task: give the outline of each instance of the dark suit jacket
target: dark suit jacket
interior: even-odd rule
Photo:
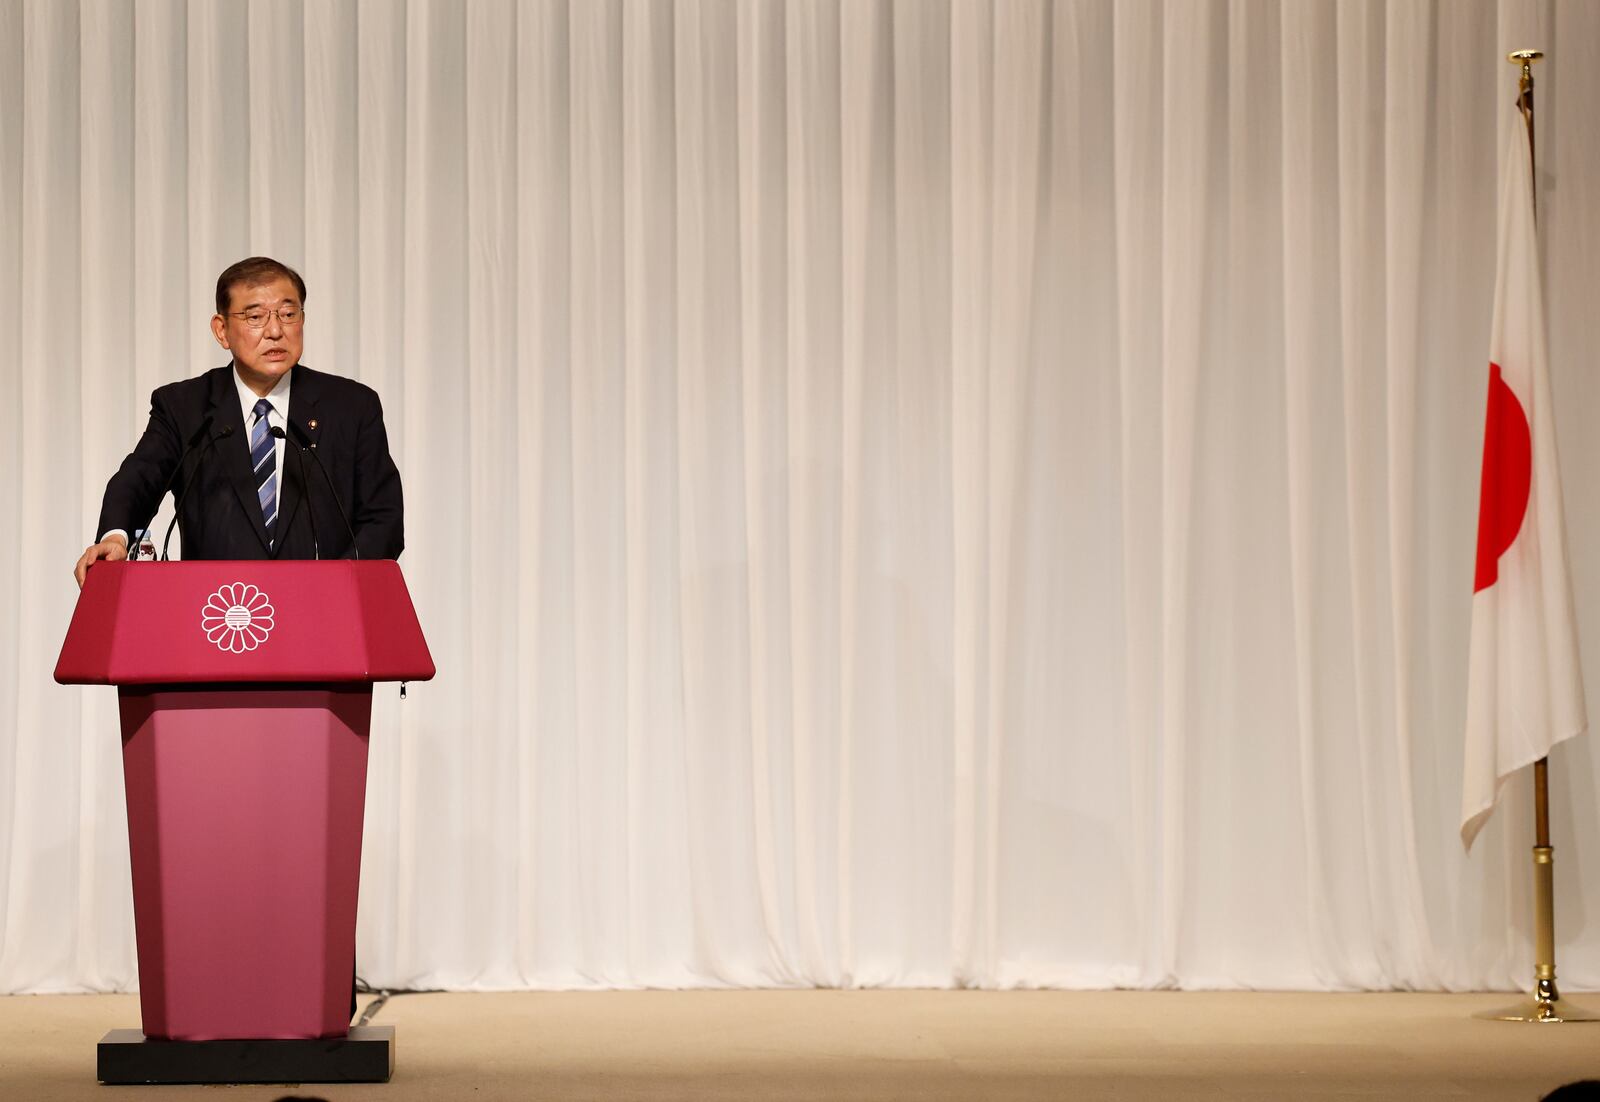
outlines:
[[[349,536],[325,481],[309,455],[301,455],[295,440],[306,440],[315,448],[349,517],[361,558],[396,559],[404,547],[401,479],[389,451],[379,398],[372,389],[356,381],[296,366],[291,380],[288,441],[280,471],[276,553],[270,550],[259,506],[232,364],[162,387],[152,393],[150,422],[136,446],[107,485],[95,538],[118,527],[129,533],[146,526],[160,504],[159,496],[179,462],[185,443],[197,440],[172,488],[175,497],[191,475],[196,479],[184,502],[178,519],[184,559],[313,558],[313,531],[322,558],[350,557],[352,549]],[[155,532],[158,549],[163,532]]]

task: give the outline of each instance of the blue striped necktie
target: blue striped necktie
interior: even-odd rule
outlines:
[[[270,431],[267,416],[274,406],[264,397],[256,403],[253,410],[255,418],[251,432],[250,449],[258,496],[263,518],[269,537],[269,545],[275,542],[275,524],[277,513],[276,442]]]

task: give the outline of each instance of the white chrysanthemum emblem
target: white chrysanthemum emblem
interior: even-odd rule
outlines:
[[[225,652],[242,653],[253,650],[266,640],[275,623],[275,611],[266,594],[255,586],[237,582],[224,585],[210,597],[202,612],[202,626],[207,638]]]

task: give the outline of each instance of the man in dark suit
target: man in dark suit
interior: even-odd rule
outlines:
[[[74,572],[80,586],[93,562],[127,558],[130,534],[149,525],[167,486],[177,495],[192,482],[177,516],[184,559],[235,559],[339,557],[397,558],[404,546],[402,483],[389,451],[379,398],[373,390],[353,380],[314,371],[298,363],[303,347],[305,284],[297,272],[274,260],[256,256],[230,266],[218,279],[212,331],[219,344],[233,355],[231,364],[154,391],[149,426],[106,488],[98,526],[99,539],[79,559]]]

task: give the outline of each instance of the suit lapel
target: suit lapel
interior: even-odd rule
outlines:
[[[244,422],[232,364],[218,371],[211,389],[211,409],[217,429],[228,427],[233,429],[232,435],[217,441],[215,446],[224,470],[235,491],[247,522],[261,544],[263,552],[270,551],[270,543],[263,519],[250,461],[249,434]]]
[[[297,521],[297,513],[304,499],[301,477],[302,462],[291,434],[287,434],[282,465],[278,470],[278,520],[276,533],[277,543],[271,552],[275,559],[283,554]]]
[[[291,385],[290,408],[285,418],[292,422],[298,431],[299,437],[311,447],[315,447],[318,439],[316,409],[321,396],[321,379],[317,373],[301,365],[295,367]],[[291,439],[294,439],[295,430],[291,429]]]
[[[319,395],[316,377],[309,369],[296,365],[291,380],[289,408],[285,413],[285,420],[288,424],[283,470],[280,474],[280,498],[279,553],[288,542],[291,526],[296,525],[299,509],[310,509],[305,483],[311,476],[307,469],[310,462],[299,450],[301,441],[315,441],[315,436],[307,427],[307,421],[316,419],[307,411],[314,409]]]

